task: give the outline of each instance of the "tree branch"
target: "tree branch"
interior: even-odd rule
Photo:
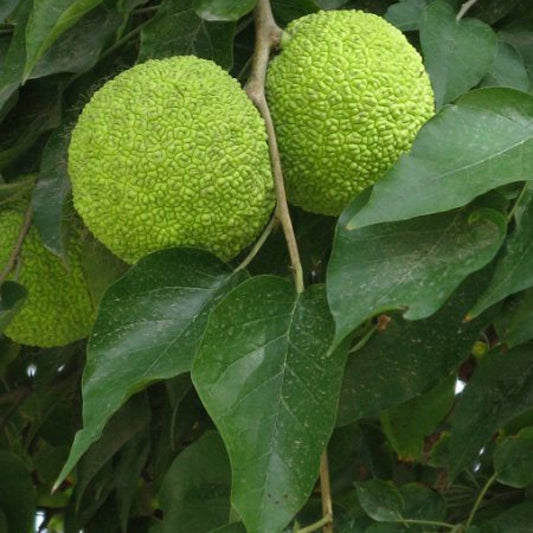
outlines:
[[[258,0],[255,14],[256,39],[251,74],[245,88],[248,95],[259,111],[264,120],[268,137],[269,149],[277,200],[275,216],[280,221],[287,243],[297,293],[302,293],[304,289],[303,272],[296,240],[288,207],[278,146],[273,122],[265,95],[265,87],[266,73],[271,51],[278,47],[283,32],[275,23],[269,1],[265,0]]]

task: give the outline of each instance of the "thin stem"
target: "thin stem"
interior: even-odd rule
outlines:
[[[311,533],[315,531],[316,531],[322,527],[326,526],[332,522],[332,517],[327,515],[323,517],[323,518],[316,522],[310,525],[298,530],[297,533]]]
[[[466,530],[471,525],[476,513],[484,498],[489,488],[493,484],[497,476],[496,471],[487,481],[478,496],[470,513],[466,523]]]
[[[271,51],[278,46],[283,32],[277,25],[274,20],[269,0],[258,0],[255,12],[256,38],[251,75],[245,88],[248,95],[259,111],[264,120],[268,137],[271,162],[275,186],[277,202],[275,215],[280,221],[287,243],[297,293],[302,293],[304,289],[303,272],[296,240],[288,207],[278,146],[273,122],[265,95],[265,87],[266,73]]]
[[[27,233],[30,227],[32,219],[32,209],[31,204],[29,204],[24,215],[24,218],[16,241],[11,254],[4,268],[0,274],[0,285],[4,282],[15,266]]]
[[[278,219],[276,217],[272,217],[262,234],[257,241],[249,253],[241,263],[236,267],[235,271],[241,270],[245,269],[248,265],[254,258],[266,240],[273,230],[279,223]]]
[[[515,201],[507,217],[507,221],[510,222],[512,219],[518,206],[519,206],[522,201],[525,194],[529,187],[529,182],[524,182],[523,186],[519,195]]]
[[[461,7],[456,17],[456,20],[459,21],[467,12],[473,5],[477,3],[478,0],[469,0],[465,2],[464,2]]]
[[[422,525],[431,526],[449,529],[453,529],[455,526],[452,524],[446,522],[434,521],[425,520],[411,519],[405,519],[401,519],[404,524],[411,525]]]
[[[325,450],[321,457],[320,468],[320,485],[321,489],[322,511],[324,518],[329,517],[329,521],[323,524],[323,533],[333,533],[333,520],[332,522],[333,513],[329,468],[327,452]]]

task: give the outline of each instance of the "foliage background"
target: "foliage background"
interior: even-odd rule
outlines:
[[[292,210],[307,286],[302,296],[293,290],[283,235],[275,231],[245,271],[224,264],[205,252],[183,249],[156,252],[128,269],[87,235],[84,256],[87,277],[100,310],[90,341],[48,350],[20,346],[0,337],[0,532],[30,532],[38,509],[49,532],[126,533],[295,531],[321,519],[318,461],[328,441],[336,533],[379,533],[443,531],[522,533],[533,529],[533,192],[529,181],[533,175],[533,11],[528,0],[478,0],[463,17],[462,3],[444,0],[364,1],[322,0],[272,0],[273,14],[280,25],[318,9],[358,8],[380,14],[400,28],[421,51],[435,91],[438,114],[422,129],[410,154],[401,158],[382,182],[355,199],[338,220]],[[249,75],[254,42],[253,1],[169,0],[5,0],[0,5],[0,204],[32,191],[33,220],[45,245],[61,257],[73,218],[66,163],[69,133],[82,106],[103,82],[139,61],[189,53],[216,61],[244,83]],[[0,328],[4,327],[23,302],[24,288],[8,281],[1,286]],[[250,362],[252,345],[266,358],[244,385],[237,368]],[[135,351],[127,334],[136,323]],[[466,387],[455,395],[458,378]]]

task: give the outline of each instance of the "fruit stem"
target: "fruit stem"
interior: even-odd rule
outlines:
[[[254,14],[256,35],[254,53],[250,78],[245,87],[246,92],[260,113],[265,123],[267,133],[277,201],[275,215],[280,222],[285,236],[290,257],[296,290],[299,295],[304,289],[303,271],[301,263],[296,239],[288,207],[278,146],[273,122],[265,95],[265,87],[266,73],[271,51],[279,46],[282,32],[274,20],[269,0],[258,0]]]
[[[459,21],[467,12],[478,0],[469,0],[465,2],[464,2],[461,7],[456,17],[456,20]]]
[[[31,224],[32,218],[32,207],[30,202],[25,212],[23,221],[16,241],[9,258],[4,268],[0,274],[0,287],[15,266],[24,241]]]
[[[279,224],[279,220],[274,216],[273,216],[264,230],[262,234],[256,242],[253,247],[248,254],[244,259],[235,269],[235,271],[245,269],[248,265],[254,258],[274,228]]]

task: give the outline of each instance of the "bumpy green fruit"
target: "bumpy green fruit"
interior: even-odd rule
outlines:
[[[189,56],[160,60],[150,60],[121,73],[98,90],[84,109],[72,134],[69,152],[69,171],[72,181],[74,205],[88,227],[101,242],[126,262],[133,263],[148,252],[171,246],[191,246],[205,248],[225,260],[233,257],[254,240],[268,220],[274,206],[274,191],[264,124],[259,114],[237,82],[213,62]]]
[[[409,149],[419,129],[434,113],[433,93],[419,54],[408,42],[401,32],[378,16],[354,10],[321,12],[303,17],[289,24],[282,40],[282,51],[270,64],[267,77],[267,97],[275,123],[284,171],[289,201],[309,211],[332,215],[338,214],[355,195],[381,178],[402,153]]]
[[[32,227],[27,234],[18,257],[17,266],[8,278],[23,285],[28,292],[28,297],[20,311],[9,324],[5,331],[6,336],[19,343],[42,347],[60,346],[80,339],[87,336],[93,323],[95,311],[91,297],[86,284],[81,264],[81,242],[74,238],[70,240],[68,250],[68,264],[64,264],[60,259],[45,248],[42,244],[36,229]],[[6,265],[17,239],[24,217],[22,213],[15,209],[6,209],[0,212],[0,265]]]

